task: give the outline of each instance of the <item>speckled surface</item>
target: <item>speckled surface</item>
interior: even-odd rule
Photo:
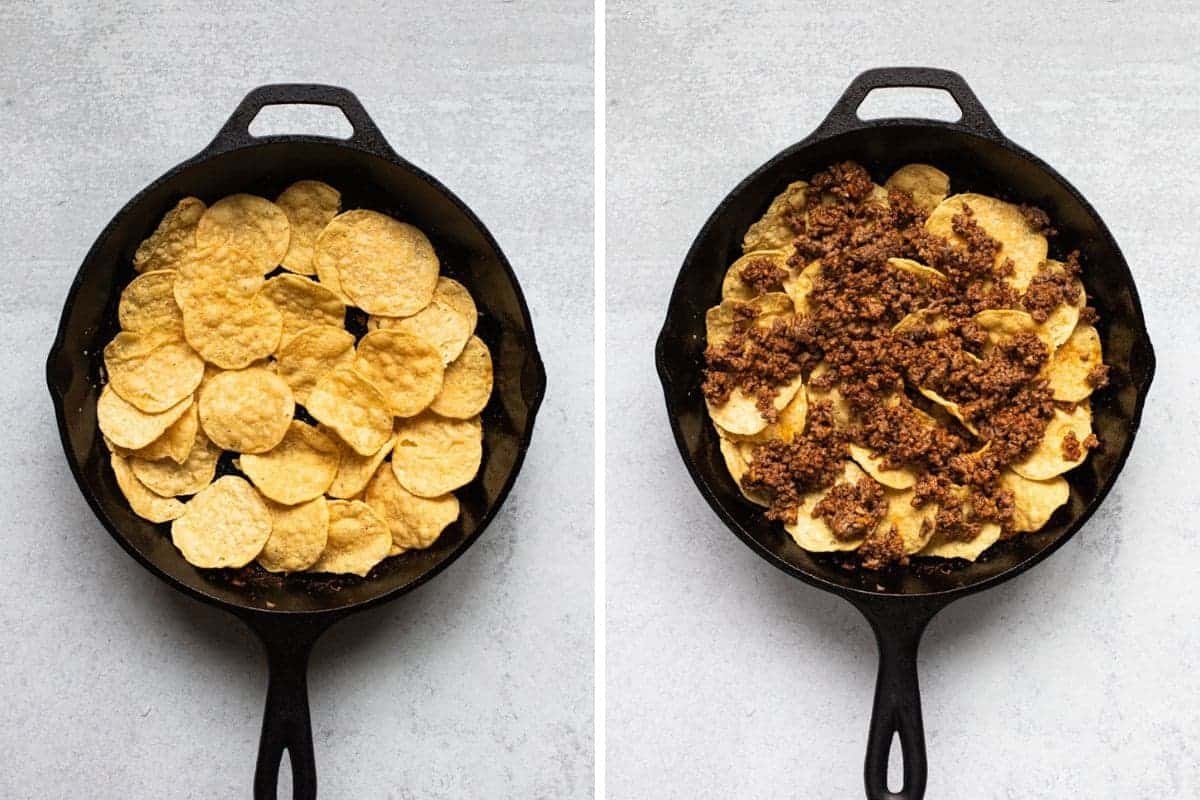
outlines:
[[[4,365],[0,437],[0,796],[7,798],[228,798],[249,796],[265,689],[265,667],[256,644],[238,622],[172,592],[127,557],[95,521],[69,475],[59,447],[42,369],[68,284],[96,234],[125,201],[159,174],[205,146],[245,92],[260,83],[310,80],[344,85],[356,92],[396,150],[449,185],[490,227],[517,270],[530,303],[550,378],[532,449],[509,502],[478,544],[444,574],[412,595],[336,626],[315,650],[310,685],[322,798],[590,798],[592,781],[591,278],[592,161],[591,2],[411,3],[384,14],[374,2],[259,4],[251,17],[227,2],[157,3],[4,3],[0,8],[0,195],[6,199],[0,233],[0,360]]]
[[[931,623],[920,662],[930,766],[928,798],[1192,797],[1200,793],[1200,672],[1200,597],[1190,550],[1196,541],[1198,451],[1195,397],[1200,378],[1193,353],[1200,327],[1193,265],[1200,241],[1194,215],[1200,199],[1194,174],[1200,66],[1194,42],[1200,11],[1186,2],[1011,4],[941,4],[871,4],[869,12],[844,10],[856,5],[775,2],[672,4],[610,1],[608,16],[608,637],[608,798],[862,798],[861,771],[877,660],[868,627],[847,603],[798,583],[765,563],[722,527],[691,483],[669,434],[651,352],[676,272],[696,232],[721,198],[754,168],[813,129],[855,74],[868,67],[911,63],[960,70],[1007,135],[1051,163],[1093,202],[1121,245],[1139,284],[1160,366],[1140,436],[1114,492],[1089,524],[1054,557],[1020,579],[953,605]]]

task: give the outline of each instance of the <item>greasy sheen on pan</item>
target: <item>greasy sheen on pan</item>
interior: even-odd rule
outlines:
[[[763,503],[766,518],[780,522],[806,550],[854,552],[860,566],[873,570],[905,565],[913,556],[975,559],[996,541],[1041,528],[1068,498],[1062,474],[1082,463],[1100,443],[1091,426],[1090,395],[1108,383],[1094,309],[1086,305],[1079,254],[1050,259],[1054,223],[1042,210],[975,193],[951,193],[952,177],[928,164],[907,164],[879,185],[862,165],[844,161],[787,187],[745,235],[745,252],[729,269],[709,317],[703,393],[718,436],[738,446],[722,450],[743,493]],[[779,422],[798,392],[808,399],[801,424]]]

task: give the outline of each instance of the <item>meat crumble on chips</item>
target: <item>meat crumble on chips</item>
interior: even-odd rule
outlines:
[[[1064,473],[1082,463],[1099,442],[1092,430],[1090,394],[1108,382],[1094,310],[1087,305],[1077,253],[1050,260],[1051,220],[1043,211],[980,194],[950,194],[950,176],[927,164],[903,165],[879,187],[862,166],[847,161],[787,187],[745,234],[742,253],[723,278],[722,302],[708,311],[703,392],[728,470],[746,498],[783,526],[802,548],[816,552],[855,551],[858,565],[873,570],[907,564],[912,556],[974,560],[997,541],[1041,529],[1070,497]]]
[[[305,180],[288,187],[276,200],[236,193],[209,206],[195,197],[184,198],[169,212],[133,256],[136,276],[122,291],[117,314],[122,329],[104,350],[105,378],[96,413],[118,485],[135,514],[155,523],[171,523],[172,541],[190,563],[205,568],[258,566],[272,573],[317,572],[365,576],[385,558],[428,547],[460,516],[455,491],[476,477],[482,454],[481,414],[492,392],[492,354],[475,332],[478,311],[466,287],[440,273],[440,260],[423,231],[373,210],[341,210],[341,193],[322,182]],[[346,310],[355,307],[370,316],[370,332],[349,329]],[[403,446],[402,464],[393,464],[399,436]]]

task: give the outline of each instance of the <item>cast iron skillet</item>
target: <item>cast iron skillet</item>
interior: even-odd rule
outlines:
[[[711,215],[691,247],[677,279],[655,353],[676,443],[701,493],[729,528],[764,559],[806,583],[846,598],[866,616],[877,638],[880,662],[865,765],[865,791],[870,800],[917,800],[925,795],[926,761],[916,666],[918,642],[930,618],[955,599],[996,585],[1033,567],[1077,532],[1104,499],[1128,455],[1156,365],[1133,279],[1116,242],[1089,203],[1053,169],[1003,136],[959,74],[920,67],[869,70],[857,77],[811,136],[777,155],[738,185]],[[744,500],[727,472],[700,392],[705,334],[704,311],[718,301],[724,270],[739,255],[742,234],[787,184],[847,158],[863,163],[878,180],[906,162],[929,162],[951,175],[953,191],[975,191],[1037,205],[1049,213],[1060,234],[1052,243],[1052,254],[1081,250],[1086,289],[1099,313],[1106,362],[1112,366],[1111,386],[1093,396],[1094,425],[1104,447],[1067,476],[1071,486],[1071,499],[1040,533],[1018,537],[973,564],[962,563],[947,574],[915,571],[881,575],[843,571],[829,559],[802,551],[778,525],[766,522],[759,510]],[[860,120],[856,111],[870,90],[888,87],[928,87],[948,91],[963,112],[955,123],[910,119]],[[904,788],[895,794],[887,789],[889,747],[898,734],[903,752]]]
[[[306,684],[306,667],[313,643],[328,627],[349,614],[399,597],[442,571],[476,540],[506,498],[529,446],[535,415],[545,390],[545,373],[535,342],[529,313],[514,273],[495,240],[469,208],[437,181],[397,155],[351,91],[323,85],[270,85],[250,91],[208,148],[143,189],[114,217],[88,253],[72,284],[47,365],[47,376],[67,460],[79,486],[98,518],[121,546],[151,572],[184,593],[233,613],[250,627],[266,646],[270,677],[254,786],[255,798],[275,798],[279,764],[286,749],[292,762],[294,798],[308,800],[316,796],[316,777]],[[226,576],[191,567],[170,543],[167,526],[154,526],[131,513],[117,486],[95,421],[103,347],[116,332],[116,307],[121,289],[133,276],[131,261],[134,250],[179,198],[194,194],[209,203],[239,190],[273,197],[295,179],[324,180],[342,191],[344,208],[366,207],[388,213],[419,226],[435,244],[445,273],[466,284],[480,308],[478,335],[488,344],[494,359],[495,389],[483,416],[484,457],[477,479],[457,492],[463,514],[430,548],[384,561],[366,581],[353,581],[337,593],[306,592],[301,579],[259,590],[233,585]],[[248,125],[264,106],[280,104],[317,104],[339,108],[354,129],[346,140],[302,135],[253,137]]]

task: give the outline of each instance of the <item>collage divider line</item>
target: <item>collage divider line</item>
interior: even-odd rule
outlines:
[[[594,176],[593,234],[594,238],[593,273],[594,284],[593,329],[594,407],[593,411],[594,489],[593,505],[594,585],[593,746],[594,800],[606,799],[606,617],[605,566],[606,541],[605,488],[606,369],[605,360],[606,338],[606,143],[605,110],[606,21],[604,0],[595,0],[593,23],[593,76],[594,98],[593,140]]]

